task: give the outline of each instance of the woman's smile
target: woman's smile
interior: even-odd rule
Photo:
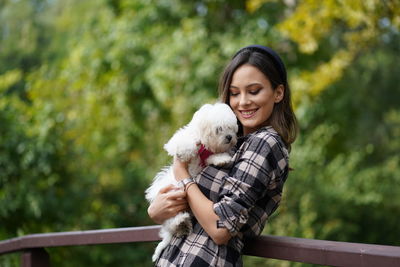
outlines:
[[[238,111],[240,112],[242,117],[246,119],[252,118],[254,116],[258,109],[253,109],[251,110],[242,110]]]

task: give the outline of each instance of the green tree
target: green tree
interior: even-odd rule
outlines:
[[[300,138],[293,147],[291,163],[295,170],[290,173],[281,207],[266,226],[264,233],[346,241],[399,245],[393,233],[399,233],[395,215],[400,211],[398,201],[400,134],[399,82],[395,72],[399,53],[399,4],[395,1],[275,1],[271,0],[223,1],[146,1],[142,0],[60,1],[2,1],[0,11],[0,201],[0,240],[30,233],[148,225],[153,223],[147,218],[144,191],[157,171],[171,160],[161,147],[177,129],[187,123],[195,110],[205,102],[215,101],[218,76],[227,61],[239,47],[252,43],[260,43],[276,48],[287,64],[297,112],[301,126]],[[50,249],[53,263],[58,266],[74,265],[97,266],[129,266],[138,262],[150,265],[150,256],[155,244],[134,244]],[[245,257],[245,266],[286,265],[291,263]],[[19,262],[13,258],[1,258],[0,264],[14,266]]]

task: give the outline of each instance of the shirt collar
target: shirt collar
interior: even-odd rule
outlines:
[[[236,146],[237,149],[251,136],[258,134],[262,132],[269,132],[275,135],[279,135],[278,134],[274,128],[272,126],[268,125],[269,126],[264,126],[257,130],[251,133],[244,136],[240,136],[238,139]]]

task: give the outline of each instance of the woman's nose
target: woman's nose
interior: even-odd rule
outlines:
[[[239,105],[243,105],[241,106],[249,104],[250,102],[249,98],[247,94],[241,94],[239,102]]]

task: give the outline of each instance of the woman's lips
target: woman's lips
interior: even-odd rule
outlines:
[[[250,118],[254,116],[257,110],[258,109],[254,109],[252,110],[243,110],[239,111],[242,117],[246,119]]]

